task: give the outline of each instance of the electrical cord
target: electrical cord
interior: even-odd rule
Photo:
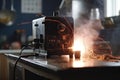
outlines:
[[[21,55],[23,51],[26,47],[25,45],[23,48],[22,46],[22,48],[19,55],[20,55],[18,59],[15,61],[13,72],[13,80],[15,80],[16,69],[18,61],[21,59],[22,55]]]
[[[32,54],[22,55],[22,53],[25,48],[33,48],[34,51],[35,48],[32,47],[35,47],[35,44],[33,43],[32,42],[35,42],[33,41],[31,42],[29,42],[22,45],[21,51],[20,51],[18,59],[16,60],[13,68],[13,80],[16,80],[15,77],[17,64],[19,60],[23,57],[36,56],[40,56],[36,54]]]
[[[22,58],[20,57],[23,57],[34,56],[36,55],[22,55],[23,50],[29,46],[31,47],[33,45],[28,43],[27,44],[23,44],[18,58],[15,62],[13,70],[13,80],[15,80],[16,69],[18,61]]]

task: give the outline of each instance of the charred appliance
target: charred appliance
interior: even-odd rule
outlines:
[[[33,20],[32,23],[33,36],[35,44],[35,48],[37,49],[41,49],[39,50],[43,49],[46,50],[48,55],[62,55],[67,54],[71,55],[73,54],[71,49],[69,48],[72,47],[74,34],[72,33],[74,33],[73,20],[71,17],[60,17],[54,16],[56,17],[52,16],[54,17],[44,17],[36,19]]]

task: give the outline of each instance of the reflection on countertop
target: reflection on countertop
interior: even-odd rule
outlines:
[[[120,61],[118,62],[101,61],[96,59],[78,59],[70,58],[66,55],[61,55],[63,56],[52,56],[48,58],[43,58],[34,56],[26,57],[22,57],[19,61],[19,62],[24,70],[27,71],[31,72],[33,75],[33,73],[39,75],[37,76],[41,76],[41,75],[45,77],[46,78],[50,78],[46,80],[78,80],[82,79],[85,80],[116,80],[120,78],[119,73],[120,75]],[[19,56],[12,54],[6,54],[7,57],[10,62],[12,63],[12,61],[16,60]]]
[[[23,57],[22,59],[23,63],[24,61],[30,63],[34,65],[38,65],[38,67],[41,66],[47,67],[50,66],[55,66],[53,68],[51,67],[48,68],[55,69],[55,67],[59,70],[60,68],[60,70],[64,69],[77,68],[83,68],[87,67],[85,68],[89,67],[93,68],[91,67],[120,67],[120,60],[119,62],[115,62],[103,61],[99,61],[101,60],[86,58],[88,59],[79,59],[69,58],[68,55],[64,55],[60,56],[56,56],[48,58],[44,58],[33,56],[27,57]],[[12,54],[7,54],[8,58],[9,57],[17,58],[19,56]],[[41,63],[46,63],[44,64]]]

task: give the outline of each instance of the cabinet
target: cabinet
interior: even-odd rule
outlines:
[[[51,80],[49,79],[48,79],[39,75],[35,74],[35,73],[24,68],[20,65],[17,65],[16,69],[15,80]],[[14,74],[13,70],[14,68],[14,64],[11,62],[9,62],[9,80],[13,80],[14,75],[12,74]]]
[[[8,67],[9,71],[8,69],[9,74],[8,72],[9,78],[8,80],[13,80],[13,77],[15,77],[15,80],[58,80],[53,78],[55,77],[50,75],[52,74],[48,73],[44,72],[44,71],[39,69],[34,66],[34,67],[29,65],[32,65],[28,63],[30,62],[25,63],[27,62],[24,63],[24,64],[20,61],[17,63],[15,75],[13,75],[14,73],[14,64],[16,59],[12,58],[8,58]]]
[[[28,70],[25,70],[25,80],[51,80],[49,79],[48,79],[39,75],[36,74]],[[30,78],[30,76],[31,76],[31,77]]]
[[[22,66],[18,66],[18,64],[16,68],[15,80],[24,80],[24,74],[23,76],[24,72],[23,70],[24,70]],[[9,80],[13,80],[14,74],[14,64],[11,62],[7,63],[9,64]]]
[[[4,54],[0,53],[0,80],[7,80],[8,78],[8,70],[7,63],[7,59]]]

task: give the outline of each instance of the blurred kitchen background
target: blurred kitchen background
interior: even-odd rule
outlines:
[[[37,18],[42,14],[46,16],[51,16],[54,10],[55,11],[57,9],[59,4],[60,4],[61,0],[56,0],[58,1],[54,0],[51,1],[47,0],[29,0],[31,1],[27,0],[14,0],[13,3],[16,16],[14,17],[15,19],[13,24],[11,25],[1,24],[3,23],[5,23],[1,21],[0,26],[0,48],[3,49],[8,49],[9,47],[8,45],[15,41],[20,41],[22,43],[26,42],[31,36],[32,34],[32,20]],[[0,5],[1,12],[2,10],[2,9],[4,1],[6,2],[5,9],[10,11],[11,9],[12,0],[1,0],[0,3],[1,7]],[[34,8],[39,7],[36,9]],[[55,2],[54,4],[52,3]],[[23,5],[25,6],[22,6]]]
[[[86,19],[89,17],[91,8],[98,8],[100,11],[100,17],[103,22],[105,29],[100,32],[101,33],[100,36],[105,39],[103,40],[109,41],[112,48],[113,53],[116,55],[117,54],[115,53],[120,54],[119,48],[120,46],[120,20],[119,16],[120,12],[120,7],[118,3],[120,3],[120,1],[118,0],[1,0],[0,3],[1,6],[0,7],[1,10],[0,15],[0,37],[0,49],[10,49],[12,43],[17,41],[18,42],[21,44],[23,44],[31,40],[32,40],[32,20],[42,16],[53,16],[53,12],[58,10],[59,8],[60,10],[60,16],[67,16],[72,17],[76,20],[78,18],[82,20],[83,18],[87,18]],[[3,10],[5,9],[9,11],[13,10],[15,14],[15,16],[14,17],[12,13],[12,18],[14,18],[10,20],[13,20],[12,23],[8,23],[7,21],[1,19],[3,19],[1,16],[3,11],[4,12],[8,12],[6,11]],[[11,4],[13,7],[13,9],[11,9]],[[63,5],[62,2],[62,1],[64,1]]]

